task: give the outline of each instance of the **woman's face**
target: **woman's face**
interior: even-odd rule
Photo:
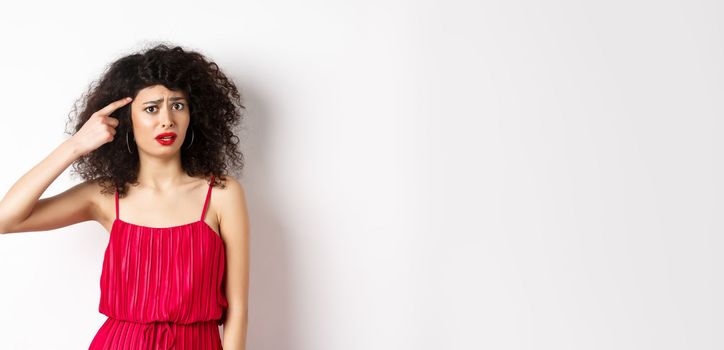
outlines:
[[[180,151],[181,146],[184,142],[190,119],[187,96],[183,91],[172,91],[161,85],[155,85],[140,90],[131,103],[131,116],[133,127],[133,134],[140,153],[157,156],[171,156]],[[170,139],[161,139],[157,136],[166,133],[174,133]]]

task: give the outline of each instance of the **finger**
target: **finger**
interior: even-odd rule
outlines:
[[[127,98],[121,99],[113,102],[98,111],[98,113],[104,115],[108,115],[117,109],[131,102],[131,98],[129,97]]]
[[[108,125],[109,125],[115,128],[116,127],[118,126],[120,122],[119,121],[118,119],[111,116],[108,116],[106,119]]]

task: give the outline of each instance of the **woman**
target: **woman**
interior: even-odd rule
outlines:
[[[71,136],[15,183],[0,202],[0,233],[10,233],[51,230],[89,220],[96,220],[111,234],[102,267],[99,311],[108,317],[90,343],[89,349],[244,349],[246,336],[249,252],[249,229],[244,189],[236,179],[225,174],[229,165],[243,168],[243,154],[237,150],[238,139],[231,130],[242,118],[243,107],[237,88],[217,67],[200,53],[159,45],[148,50],[123,57],[112,63],[95,86],[91,86],[80,114],[69,119],[76,124]],[[38,199],[47,188],[70,164],[85,181],[55,196]],[[217,327],[223,323],[223,343]]]

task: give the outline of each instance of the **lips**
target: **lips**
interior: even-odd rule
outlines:
[[[168,133],[162,133],[156,136],[156,140],[163,145],[168,145],[172,144],[175,140],[177,136],[175,133],[171,132],[166,132]]]

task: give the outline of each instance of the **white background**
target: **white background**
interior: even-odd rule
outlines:
[[[1,193],[60,144],[71,105],[112,60],[160,40],[203,52],[236,81],[250,109],[242,136],[247,162],[243,177],[251,217],[252,257],[248,350],[550,349],[723,349],[722,208],[722,94],[724,90],[722,4],[714,1],[332,1],[286,1],[188,2],[184,1],[122,2],[111,7],[100,3],[21,2],[0,10],[0,105]],[[105,317],[98,313],[99,280],[107,233],[97,222],[86,222],[56,230],[0,236],[0,349],[86,349]],[[54,195],[80,181],[66,171],[43,195]]]

